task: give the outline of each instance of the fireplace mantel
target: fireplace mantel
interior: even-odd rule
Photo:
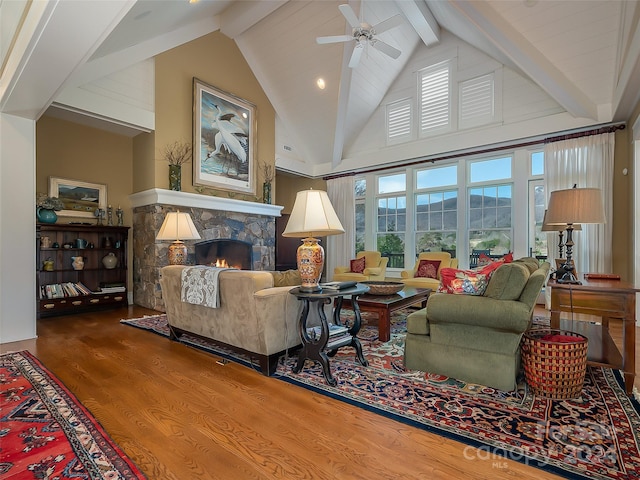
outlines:
[[[277,217],[281,216],[281,210],[285,207],[281,206],[212,196],[185,192],[154,188],[129,195],[132,208],[140,207],[149,205],[160,204],[234,212]]]

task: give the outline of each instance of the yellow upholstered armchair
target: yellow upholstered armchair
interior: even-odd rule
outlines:
[[[407,286],[419,288],[430,288],[435,292],[441,281],[440,272],[442,268],[458,268],[458,259],[454,258],[451,258],[451,254],[447,252],[422,252],[419,255],[413,270],[405,270],[401,272],[401,281]],[[435,278],[421,277],[416,277],[416,273],[420,265],[421,260],[440,261],[437,269],[435,272]]]
[[[361,251],[356,255],[356,259],[360,259],[364,257],[365,261],[365,267],[362,273],[351,272],[351,266],[339,266],[334,269],[333,281],[385,281],[386,269],[388,262],[388,257],[382,257],[379,251]]]

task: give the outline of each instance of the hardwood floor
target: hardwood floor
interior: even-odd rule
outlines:
[[[0,352],[29,349],[75,394],[137,465],[153,480],[226,479],[409,479],[550,479],[559,477],[508,459],[495,458],[454,441],[260,374],[248,368],[232,363],[220,365],[216,357],[147,332],[120,324],[119,319],[158,313],[139,307],[129,307],[124,309],[39,320],[37,340],[0,345]]]

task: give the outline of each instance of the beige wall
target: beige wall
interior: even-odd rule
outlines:
[[[278,205],[284,206],[282,213],[286,214],[291,213],[295,200],[297,192],[304,190],[311,189],[322,190],[326,191],[326,181],[322,179],[310,179],[302,177],[298,177],[290,174],[278,173],[276,176],[276,182],[278,186],[278,191],[274,203]]]
[[[620,274],[623,279],[629,281],[633,279],[633,255],[633,240],[632,236],[633,228],[633,178],[631,157],[632,153],[629,140],[631,133],[628,126],[625,130],[617,131],[615,137],[613,207],[613,242],[612,246],[613,272]],[[626,167],[628,175],[622,174]]]
[[[50,176],[93,183],[103,184],[107,185],[107,201],[115,210],[119,204],[125,212],[125,224],[131,225],[131,214],[128,197],[132,191],[133,180],[132,167],[133,158],[131,138],[97,129],[50,117],[44,116],[36,123],[36,193],[48,193],[48,180]],[[81,218],[61,217],[58,223],[67,223],[71,221],[82,221]]]
[[[141,147],[136,153],[144,156],[135,159],[145,165],[138,168],[146,173],[153,172],[154,186],[158,188],[168,188],[168,163],[160,157],[165,146],[176,141],[192,141],[193,105],[193,78],[195,77],[202,82],[253,103],[257,108],[257,148],[254,156],[256,171],[256,196],[261,198],[262,192],[263,174],[256,161],[275,166],[275,112],[268,99],[234,41],[220,33],[216,32],[161,54],[155,60],[156,81],[155,92],[156,126],[154,144],[154,158],[150,158],[150,149]],[[192,163],[183,166],[182,179],[182,191],[195,193],[192,175]],[[257,200],[250,195],[246,197],[238,193],[235,198],[243,198],[247,200]],[[136,146],[148,139],[136,138]],[[272,188],[272,195],[275,195],[275,184]],[[221,194],[221,190],[216,190],[216,194]]]

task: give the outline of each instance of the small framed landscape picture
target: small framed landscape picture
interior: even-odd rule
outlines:
[[[193,159],[193,184],[206,186],[255,195],[255,162],[254,158],[256,141],[256,106],[243,99],[217,89],[193,78],[193,95],[194,99],[193,112]]]
[[[107,209],[107,192],[106,185],[66,179],[55,177],[49,177],[49,197],[57,197],[64,203],[64,209],[58,213],[62,216],[94,218],[96,209]]]

